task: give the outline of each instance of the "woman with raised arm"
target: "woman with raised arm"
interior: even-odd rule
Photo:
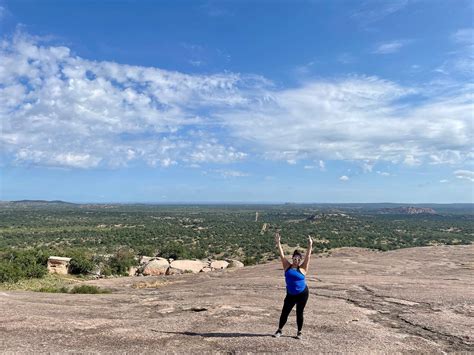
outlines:
[[[285,257],[280,241],[280,236],[279,232],[275,232],[275,240],[285,272],[286,289],[287,291],[279,323],[279,327],[273,337],[280,337],[282,334],[282,329],[286,323],[289,314],[295,305],[296,303],[297,332],[296,339],[302,339],[303,315],[304,309],[308,299],[309,293],[305,278],[308,270],[311,252],[312,252],[312,240],[311,236],[308,236],[308,246],[304,261],[301,265],[302,255],[298,250],[294,251],[291,264]]]

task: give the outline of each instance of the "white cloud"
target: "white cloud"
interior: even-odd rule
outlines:
[[[462,76],[470,82],[472,82],[472,75],[474,71],[474,28],[464,28],[452,33],[451,38],[456,47],[454,51],[447,53],[447,59],[437,68],[433,71],[445,75],[446,76]]]
[[[462,87],[447,93],[441,89],[438,94],[432,85],[429,99],[408,105],[399,101],[409,99],[412,93],[424,94],[421,90],[401,86],[391,82],[372,77],[355,76],[332,81],[328,80],[311,81],[297,88],[269,92],[266,100],[260,100],[258,104],[243,105],[237,109],[227,110],[219,115],[223,124],[236,139],[256,145],[266,158],[272,159],[291,160],[323,158],[327,160],[349,160],[367,162],[387,161],[396,164],[402,163],[412,166],[438,158],[443,163],[463,163],[472,150],[471,138],[473,134],[471,120],[474,107],[469,87]]]
[[[325,162],[323,160],[319,160],[319,166],[321,171],[325,171],[326,169]]]
[[[374,164],[370,162],[366,161],[365,163],[364,161],[362,168],[364,173],[367,173],[372,172]]]
[[[311,61],[303,65],[296,66],[294,69],[295,74],[299,76],[305,76],[309,74],[311,74],[310,73],[316,62],[317,61]]]
[[[73,56],[67,47],[43,46],[37,39],[18,32],[11,40],[3,40],[0,44],[0,112],[3,133],[0,142],[3,152],[11,156],[16,163],[87,168],[103,165],[113,167],[126,166],[131,160],[141,160],[152,166],[170,167],[179,161],[224,163],[243,159],[246,154],[211,137],[193,137],[186,131],[191,127],[206,123],[206,118],[200,117],[199,110],[204,107],[231,107],[247,100],[240,91],[239,87],[247,78],[234,74],[219,74],[206,76],[181,74],[148,67],[123,65],[111,62],[95,62]],[[258,77],[252,77],[253,89],[258,89]]]
[[[199,60],[191,60],[187,61],[193,66],[198,67],[204,64],[204,62]]]
[[[413,166],[420,165],[421,163],[421,161],[415,157],[415,156],[411,154],[408,154],[405,156],[404,163],[409,166]]]
[[[411,165],[427,163],[459,165],[472,158],[472,113],[474,109],[471,85],[441,86],[431,85],[428,89],[407,87],[375,77],[351,76],[334,79],[312,79],[292,88],[277,88],[263,77],[228,73],[209,75],[190,75],[153,68],[87,60],[73,55],[68,48],[59,46],[44,46],[37,40],[18,33],[13,39],[0,41],[0,116],[2,123],[0,146],[4,158],[14,163],[87,168],[102,166],[119,167],[141,162],[154,166],[224,164],[251,158],[281,160],[291,164],[303,160],[314,160],[321,170],[325,170],[325,160],[358,161],[369,172],[378,161]],[[423,101],[410,100],[413,93],[425,96]]]
[[[381,171],[377,171],[377,174],[385,177],[388,176],[390,176],[390,173]]]
[[[378,54],[390,54],[398,52],[407,42],[408,41],[397,40],[393,41],[379,44],[373,52],[373,53]]]
[[[474,44],[474,28],[465,28],[457,30],[455,33],[452,34],[452,39],[456,42],[466,44]]]
[[[470,180],[468,181],[474,182],[474,171],[466,170],[456,170],[455,172],[454,170],[454,175],[459,179]]]
[[[220,169],[216,169],[218,170],[214,170],[214,172],[219,173],[222,177],[229,178],[241,177],[245,177],[249,176],[249,174],[241,171],[235,170],[230,170]]]
[[[341,181],[348,181],[349,179],[349,177],[345,175],[342,176],[338,179]]]
[[[450,181],[449,180],[443,179],[438,182],[442,183],[446,183]]]
[[[312,165],[306,165],[305,164],[304,169],[309,169],[307,170],[314,169],[314,166]]]

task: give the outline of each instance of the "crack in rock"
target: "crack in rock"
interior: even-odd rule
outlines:
[[[415,302],[381,295],[377,294],[375,290],[364,285],[359,285],[354,289],[350,290],[334,287],[317,287],[315,295],[321,297],[341,299],[358,307],[375,311],[378,313],[368,316],[371,320],[379,324],[393,328],[408,334],[418,336],[430,341],[434,341],[444,343],[449,351],[474,351],[474,343],[459,336],[442,332],[414,322],[410,321],[403,317],[403,313],[409,312],[412,313],[416,310],[421,311],[435,312],[435,308],[430,303],[422,302]],[[335,291],[344,291],[345,295],[337,295],[333,293]],[[319,291],[328,291],[328,293],[322,293]]]

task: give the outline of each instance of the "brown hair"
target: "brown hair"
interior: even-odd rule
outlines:
[[[301,252],[300,252],[296,249],[295,248],[293,255],[293,257],[298,256],[301,258],[302,258],[302,256]]]

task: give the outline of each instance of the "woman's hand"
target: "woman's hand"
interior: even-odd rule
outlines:
[[[308,246],[304,261],[303,262],[301,268],[302,268],[307,272],[308,270],[310,258],[312,251],[313,240],[312,239],[310,235],[308,235]]]
[[[278,230],[277,232],[276,230],[275,235],[275,242],[278,246],[280,244],[280,240],[281,238]]]

